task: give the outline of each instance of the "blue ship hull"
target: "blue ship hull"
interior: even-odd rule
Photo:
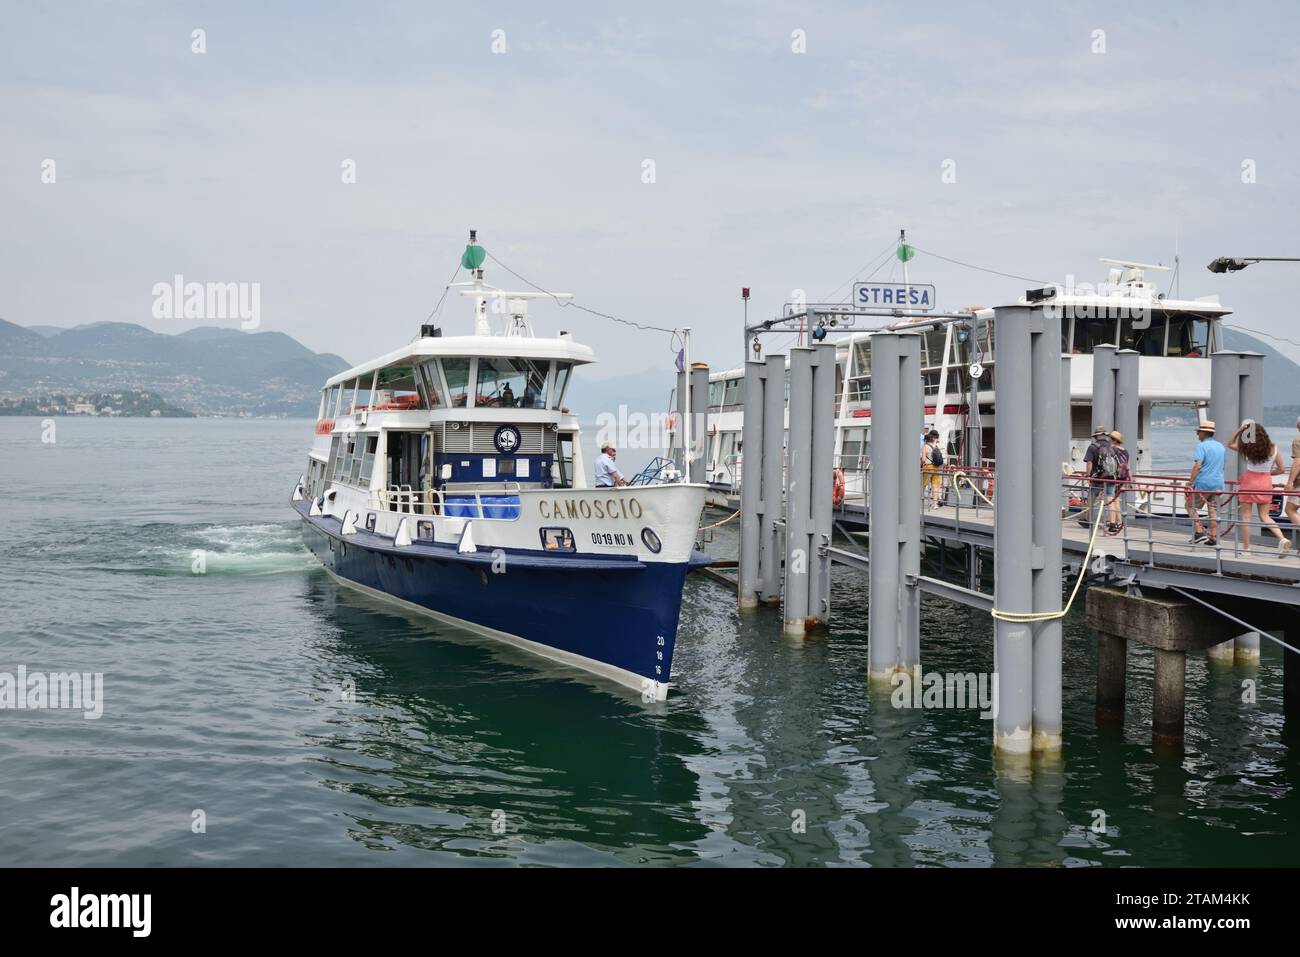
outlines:
[[[534,551],[504,549],[504,569],[494,570],[494,551],[459,554],[454,545],[421,543],[399,548],[388,538],[361,531],[343,537],[339,518],[307,515],[308,502],[293,503],[303,520],[303,540],[325,567],[338,578],[384,597],[393,598],[456,624],[613,679],[646,694],[656,681],[655,696],[663,698],[670,676],[684,582],[691,563],[644,563],[631,556],[554,556]]]

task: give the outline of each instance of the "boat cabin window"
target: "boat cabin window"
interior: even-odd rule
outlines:
[[[341,385],[340,390],[339,414],[342,416],[352,415],[353,410],[355,391],[355,381],[349,381]]]
[[[448,392],[448,404],[453,407],[465,407],[471,390],[471,359],[467,357],[450,357],[442,359],[441,364]]]
[[[373,379],[372,374],[354,380],[351,411],[355,413],[370,408],[372,403],[372,391],[371,386]]]
[[[1144,319],[1127,317],[1121,319],[1120,348],[1134,350],[1145,356],[1161,356],[1165,354],[1166,323],[1165,316],[1161,315],[1150,315]]]
[[[867,401],[870,397],[870,343],[866,338],[853,342],[850,360],[851,366],[850,370],[847,397],[847,401],[851,403]]]
[[[1180,357],[1207,357],[1210,353],[1210,320],[1198,317],[1170,316],[1169,321],[1169,330],[1166,355]]]
[[[481,357],[478,361],[478,383],[476,407],[491,407],[537,409],[545,408],[548,362],[516,357]]]
[[[723,401],[724,406],[740,405],[741,401],[742,381],[741,379],[734,378],[725,380],[725,385]]]
[[[558,551],[571,552],[575,551],[575,543],[571,529],[560,527],[542,527],[540,532],[543,548],[548,551]]]
[[[413,366],[383,368],[378,372],[377,385],[371,408],[378,410],[393,410],[397,411],[430,408],[429,398],[422,381],[418,380]],[[435,407],[437,403],[437,392],[432,395]]]
[[[1117,321],[1112,319],[1076,318],[1074,322],[1074,338],[1072,350],[1073,354],[1092,354],[1098,345],[1111,345],[1116,343],[1117,329]]]
[[[560,409],[564,398],[572,366],[571,362],[555,362],[555,369],[554,383],[550,400],[550,409]]]

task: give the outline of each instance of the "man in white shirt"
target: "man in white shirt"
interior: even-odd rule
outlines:
[[[602,487],[627,486],[627,482],[622,475],[615,467],[616,451],[612,445],[605,444],[602,448],[595,466],[595,487]]]

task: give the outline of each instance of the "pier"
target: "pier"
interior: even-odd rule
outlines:
[[[787,635],[835,626],[824,570],[831,562],[864,571],[869,597],[869,648],[863,676],[870,687],[888,690],[903,675],[921,675],[919,628],[923,593],[956,601],[994,616],[998,707],[992,736],[996,752],[1006,758],[1059,755],[1063,746],[1061,689],[1062,617],[1079,606],[1098,639],[1096,713],[1099,726],[1122,719],[1128,644],[1136,641],[1155,649],[1152,744],[1178,747],[1184,735],[1185,655],[1202,651],[1219,660],[1257,661],[1260,635],[1286,648],[1284,710],[1288,722],[1300,720],[1300,561],[1277,550],[1257,522],[1248,521],[1233,480],[1219,496],[1219,541],[1194,544],[1186,512],[1187,480],[1182,476],[1140,473],[1110,485],[1069,469],[1071,356],[1060,353],[1058,319],[1041,304],[998,308],[997,458],[992,470],[968,453],[966,466],[947,465],[922,479],[918,445],[922,405],[918,333],[903,327],[875,333],[872,340],[871,458],[854,477],[858,492],[833,503],[818,424],[834,419],[834,395],[817,389],[815,372],[834,351],[828,343],[790,349],[789,431],[783,449],[781,389],[787,357],[770,355],[745,362],[744,448],[750,464],[740,490],[741,541],[736,603],[743,612],[780,601]],[[1093,428],[1120,429],[1137,445],[1139,367],[1136,352],[1101,345],[1092,359]],[[1221,350],[1210,357],[1212,414],[1218,419],[1222,441],[1242,419],[1262,420],[1262,356]],[[798,317],[824,339],[847,308],[810,306]],[[745,326],[747,351],[778,322]],[[949,553],[964,555],[961,584],[946,572]],[[927,550],[940,556],[939,575],[921,573]],[[1104,513],[1117,502],[1123,524],[1112,533]],[[993,591],[984,590],[982,570],[992,565]],[[1236,475],[1235,455],[1230,453],[1225,475]]]

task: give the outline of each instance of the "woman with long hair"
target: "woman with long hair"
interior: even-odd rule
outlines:
[[[1292,549],[1292,542],[1283,535],[1270,515],[1273,493],[1272,475],[1283,474],[1284,467],[1280,451],[1273,443],[1263,425],[1245,420],[1234,434],[1228,446],[1229,451],[1239,451],[1244,461],[1244,468],[1240,476],[1238,485],[1240,508],[1238,523],[1243,550],[1249,551],[1252,513],[1256,513],[1262,526],[1266,528],[1278,539],[1278,557],[1284,556]]]

